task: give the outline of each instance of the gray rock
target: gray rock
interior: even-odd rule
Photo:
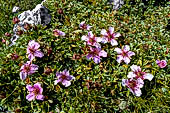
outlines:
[[[124,6],[124,0],[109,0],[109,3],[113,5],[113,10],[117,10],[122,7],[123,4]]]
[[[29,10],[25,11],[22,13],[18,15],[18,19],[21,21],[19,23],[15,24],[13,30],[14,34],[12,38],[11,39],[12,44],[10,46],[14,45],[16,40],[20,37],[17,35],[16,34],[19,29],[23,31],[26,31],[26,29],[24,29],[24,26],[26,23],[34,26],[35,24],[35,26],[40,24],[44,26],[49,24],[51,20],[51,15],[49,14],[49,10],[41,4],[44,2],[44,0],[42,3],[37,5],[32,11]]]

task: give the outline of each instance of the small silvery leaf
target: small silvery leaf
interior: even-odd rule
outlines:
[[[13,13],[16,13],[20,8],[16,6],[14,6],[12,10]]]

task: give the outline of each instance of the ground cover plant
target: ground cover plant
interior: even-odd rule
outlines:
[[[48,0],[43,4],[49,9],[51,16],[51,21],[49,25],[45,26],[41,25],[33,26],[27,26],[27,31],[19,34],[20,36],[14,46],[9,46],[13,28],[15,21],[12,19],[22,12],[29,9],[32,10],[35,6],[42,2],[37,0],[30,2],[26,0],[21,1],[13,0],[9,1],[1,0],[0,5],[0,36],[0,101],[1,111],[40,113],[53,112],[53,113],[62,112],[76,113],[83,112],[126,112],[170,112],[170,38],[169,25],[170,13],[169,1],[143,0],[125,0],[123,6],[117,10],[113,10],[111,4],[106,0]],[[22,9],[17,13],[12,13],[13,6],[18,6]]]

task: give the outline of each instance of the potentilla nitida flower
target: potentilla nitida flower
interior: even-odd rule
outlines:
[[[101,48],[94,48],[90,47],[90,51],[86,57],[88,59],[93,59],[96,64],[101,62],[101,57],[107,57],[107,51],[106,53],[103,49],[102,51]]]
[[[17,60],[19,58],[18,54],[14,53],[12,53],[11,58],[13,60]]]
[[[93,27],[85,23],[85,21],[82,21],[79,25],[80,28],[83,29],[90,30],[90,28]]]
[[[28,58],[30,59],[31,62],[35,57],[37,57],[41,58],[45,55],[39,50],[40,44],[34,41],[35,40],[30,40],[32,41],[29,41],[27,49]]]
[[[156,60],[157,65],[161,68],[165,68],[167,64],[166,60]]]
[[[123,79],[122,81],[122,85],[127,87],[127,89],[128,87],[130,91],[136,96],[141,96],[142,93],[140,88],[142,88],[144,84],[144,81],[140,78],[135,79],[129,78],[131,79]]]
[[[57,80],[54,81],[54,85],[56,85],[61,82],[65,87],[67,87],[71,85],[71,81],[76,78],[68,73],[70,72],[65,69],[63,72],[57,72],[56,74]]]
[[[57,29],[53,30],[54,37],[55,36],[65,36],[65,33]]]
[[[97,43],[101,41],[99,40],[102,38],[98,37],[95,37],[95,34],[94,36],[91,30],[90,33],[89,31],[87,36],[83,35],[81,39],[85,41],[86,41],[87,45],[98,47],[101,47],[99,43]]]
[[[126,45],[122,48],[124,49],[117,48],[116,47],[114,51],[116,51],[119,55],[117,57],[117,62],[120,63],[123,61],[127,64],[130,63],[131,56],[135,55],[135,53],[131,51],[130,52],[130,47],[127,45]]]
[[[21,66],[20,71],[20,78],[21,80],[25,80],[27,76],[27,75],[31,75],[31,74],[35,73],[36,70],[38,70],[38,65],[32,64],[31,61],[27,61],[24,65]]]
[[[139,78],[143,79],[141,80],[148,79],[150,82],[153,78],[153,75],[149,73],[143,72],[142,71],[140,67],[141,66],[133,65],[129,68],[131,68],[132,72],[129,72],[127,77],[130,78],[137,78],[135,79]]]
[[[102,43],[106,43],[110,42],[112,46],[118,45],[118,42],[114,39],[121,36],[120,33],[114,33],[114,28],[113,27],[109,27],[109,30],[107,31],[104,29],[101,30],[102,39],[101,40]]]
[[[44,88],[42,88],[40,83],[35,83],[37,84],[32,85],[34,86],[28,85],[26,87],[29,92],[29,93],[26,97],[27,100],[30,101],[37,99],[38,100],[43,100],[44,98],[43,94],[42,96],[43,89]]]

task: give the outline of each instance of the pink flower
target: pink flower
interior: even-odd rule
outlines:
[[[103,50],[100,49],[102,48],[94,48],[90,47],[90,51],[86,57],[88,59],[94,58],[93,59],[96,64],[101,62],[101,57],[107,57],[107,53]]]
[[[131,62],[130,61],[131,56],[135,55],[135,53],[131,51],[129,51],[130,49],[131,48],[127,45],[125,45],[123,49],[117,48],[116,47],[114,51],[116,51],[119,55],[117,57],[117,62],[120,63],[123,61],[127,64]]]
[[[27,51],[28,57],[30,60],[31,62],[35,57],[39,57],[41,58],[45,55],[39,50],[38,50],[40,46],[39,43],[38,43],[33,40],[31,40],[28,44]]]
[[[159,61],[161,60],[156,60],[157,65],[161,68],[165,68],[167,64],[166,60],[163,60]]]
[[[107,31],[104,29],[101,30],[101,34],[103,35],[101,42],[105,43],[110,42],[112,46],[118,45],[118,43],[115,39],[116,37],[120,37],[121,36],[120,33],[114,33],[114,28],[113,27],[109,27],[109,30]]]
[[[34,86],[28,85],[26,87],[29,92],[29,93],[26,97],[27,100],[30,101],[37,99],[38,100],[43,100],[44,98],[43,94],[42,96],[43,89],[44,88],[42,88],[40,83],[35,83],[37,84],[32,85]]]
[[[65,36],[65,33],[59,30],[56,29],[54,30],[53,31],[54,36]]]
[[[82,36],[82,38],[81,39],[87,42],[87,44],[92,46],[99,47],[100,47],[100,44],[98,43],[100,39],[100,37],[95,37],[95,34],[94,36],[91,30],[90,33],[89,31],[87,36]]]
[[[54,83],[54,85],[56,85],[60,82],[66,87],[70,86],[71,84],[71,82],[70,81],[76,78],[68,73],[70,72],[65,69],[63,72],[57,72],[56,75],[58,79],[59,80],[55,80]]]
[[[135,79],[141,78],[142,80],[147,79],[150,81],[153,79],[153,75],[149,73],[143,72],[141,70],[140,66],[134,65],[133,65],[129,68],[131,68],[132,72],[129,72],[127,77],[130,78],[137,78]]]
[[[21,80],[25,80],[27,76],[27,75],[31,75],[31,74],[35,73],[36,70],[38,70],[38,65],[32,64],[31,65],[31,61],[27,61],[24,65],[21,66],[20,71],[21,71],[20,74],[20,78]]]
[[[92,26],[86,24],[84,20],[83,22],[80,23],[79,26],[82,30],[83,29],[90,30],[90,29]]]
[[[132,93],[136,96],[141,96],[142,93],[140,88],[142,88],[144,84],[143,80],[140,78],[136,79],[137,80],[133,79],[123,79],[122,81],[122,85],[128,87]]]

